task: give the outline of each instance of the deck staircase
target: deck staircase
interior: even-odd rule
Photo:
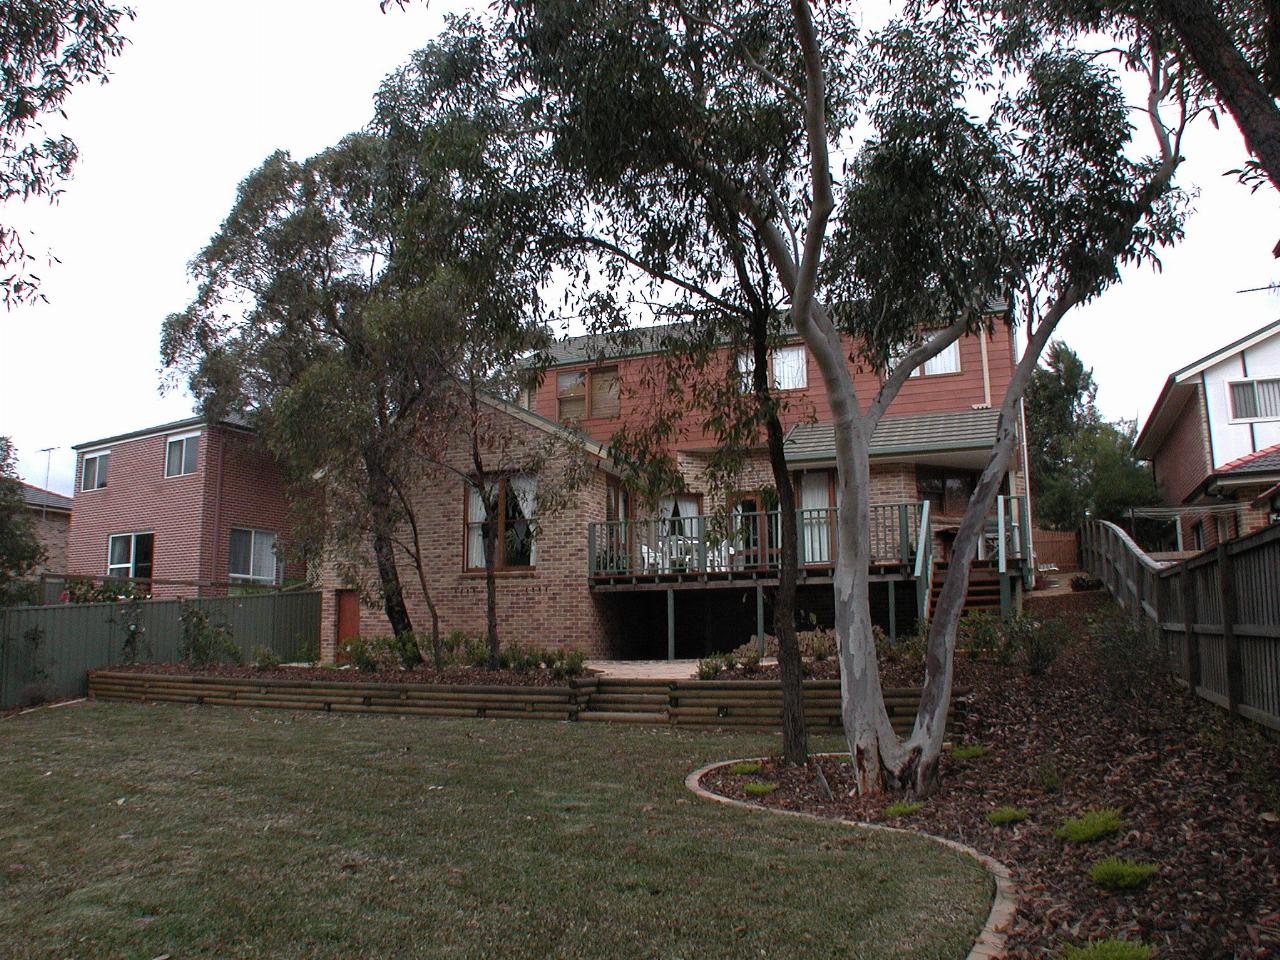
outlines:
[[[577,717],[581,722],[668,723],[670,718],[668,712],[670,685],[668,681],[625,678],[601,678],[584,709]]]
[[[995,560],[974,560],[963,609],[963,613],[983,611],[999,614],[1001,605],[1000,577]],[[948,561],[936,561],[930,597],[929,609],[930,613],[935,609],[950,566]]]

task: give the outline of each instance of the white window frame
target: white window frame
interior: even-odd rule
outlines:
[[[155,536],[153,530],[142,530],[108,535],[108,544],[106,569],[108,578],[129,579],[136,578],[136,541],[139,536],[152,536],[152,574],[145,579],[150,579],[154,576],[155,546],[154,540]],[[113,565],[111,560],[113,540],[129,538],[129,560],[128,564]],[[127,573],[115,572],[122,568],[127,568]]]
[[[194,475],[197,471],[200,430],[167,437],[165,449],[164,474],[165,479]],[[181,465],[185,469],[186,453],[186,442],[196,440],[196,453],[190,470],[182,469],[175,473],[169,472],[170,451],[173,445],[179,443],[184,444]]]
[[[807,389],[807,351],[804,344],[789,344],[768,352],[771,390],[786,392]],[[801,360],[799,367],[800,380],[798,384],[784,387],[779,382],[777,362],[777,354],[784,351],[789,351],[799,353]],[[752,352],[743,351],[737,354],[735,364],[742,391],[748,393],[753,391],[754,373],[754,356]]]
[[[959,344],[961,342],[957,339],[936,355],[911,371],[909,377],[913,378],[920,377],[952,375],[962,373]],[[906,354],[920,344],[907,342],[891,353],[889,363],[890,373],[904,359]],[[944,363],[946,368],[938,369]]]
[[[282,566],[274,545],[278,542],[278,534],[274,531],[256,528],[231,527],[228,536],[228,582],[235,584],[258,585],[279,585]],[[231,539],[235,532],[242,532],[250,534],[249,553],[249,574],[237,574],[231,570],[232,553],[230,547]],[[270,536],[272,540],[273,571],[269,577],[254,573],[254,559],[256,555],[256,541],[259,536]]]
[[[109,481],[110,468],[109,463],[110,449],[103,449],[84,454],[82,458],[80,478],[82,492],[105,489]],[[102,483],[98,483],[99,475],[99,466],[95,464],[94,471],[95,485],[91,487],[85,486],[85,472],[90,460],[97,460],[107,457],[107,477],[102,479]]]
[[[1227,409],[1230,423],[1239,424],[1274,422],[1280,419],[1280,414],[1251,417],[1236,417],[1233,395],[1233,387],[1238,385],[1272,381],[1280,382],[1280,376],[1268,375],[1266,376],[1257,376],[1243,377],[1227,381],[1225,388]],[[1257,396],[1257,387],[1255,385],[1254,390],[1256,404]]]

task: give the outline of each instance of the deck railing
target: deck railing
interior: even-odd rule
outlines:
[[[633,519],[592,523],[588,529],[589,577],[653,576],[695,574],[775,574],[780,565],[781,536],[778,511],[734,512],[729,515],[699,515],[683,517]],[[923,505],[917,502],[872,505],[869,526],[871,560],[878,564],[899,564],[909,568],[917,561]],[[799,563],[803,568],[834,566],[836,509],[798,509],[797,514]]]

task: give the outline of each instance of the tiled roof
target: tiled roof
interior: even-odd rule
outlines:
[[[1242,474],[1260,472],[1271,472],[1280,470],[1280,443],[1252,453],[1225,464],[1216,471],[1217,474]]]
[[[36,509],[47,509],[63,511],[70,511],[72,507],[72,498],[48,490],[23,483],[24,500],[27,506]]]
[[[1000,411],[990,408],[883,418],[877,428],[870,443],[870,455],[874,457],[892,454],[971,449],[979,449],[992,446],[995,442]],[[789,461],[831,460],[835,458],[834,428],[830,422],[797,424],[789,433],[786,440],[786,456]]]
[[[253,430],[251,422],[246,416],[233,412],[220,419],[214,420],[204,416],[195,416],[181,420],[139,429],[116,435],[75,444],[72,449],[80,449],[121,442],[128,440],[203,426],[226,426],[238,429]]]

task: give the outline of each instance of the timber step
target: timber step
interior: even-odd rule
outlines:
[[[615,719],[620,716],[645,718],[646,723],[653,718],[662,723],[669,721],[670,684],[661,682],[637,682],[633,680],[625,682],[601,680],[593,691],[581,715],[585,719]]]
[[[974,561],[971,572],[962,613],[979,612],[1000,612],[1001,585],[1000,576],[994,561]],[[935,565],[935,571],[930,596],[929,611],[935,610],[950,563],[946,561],[938,561]]]

